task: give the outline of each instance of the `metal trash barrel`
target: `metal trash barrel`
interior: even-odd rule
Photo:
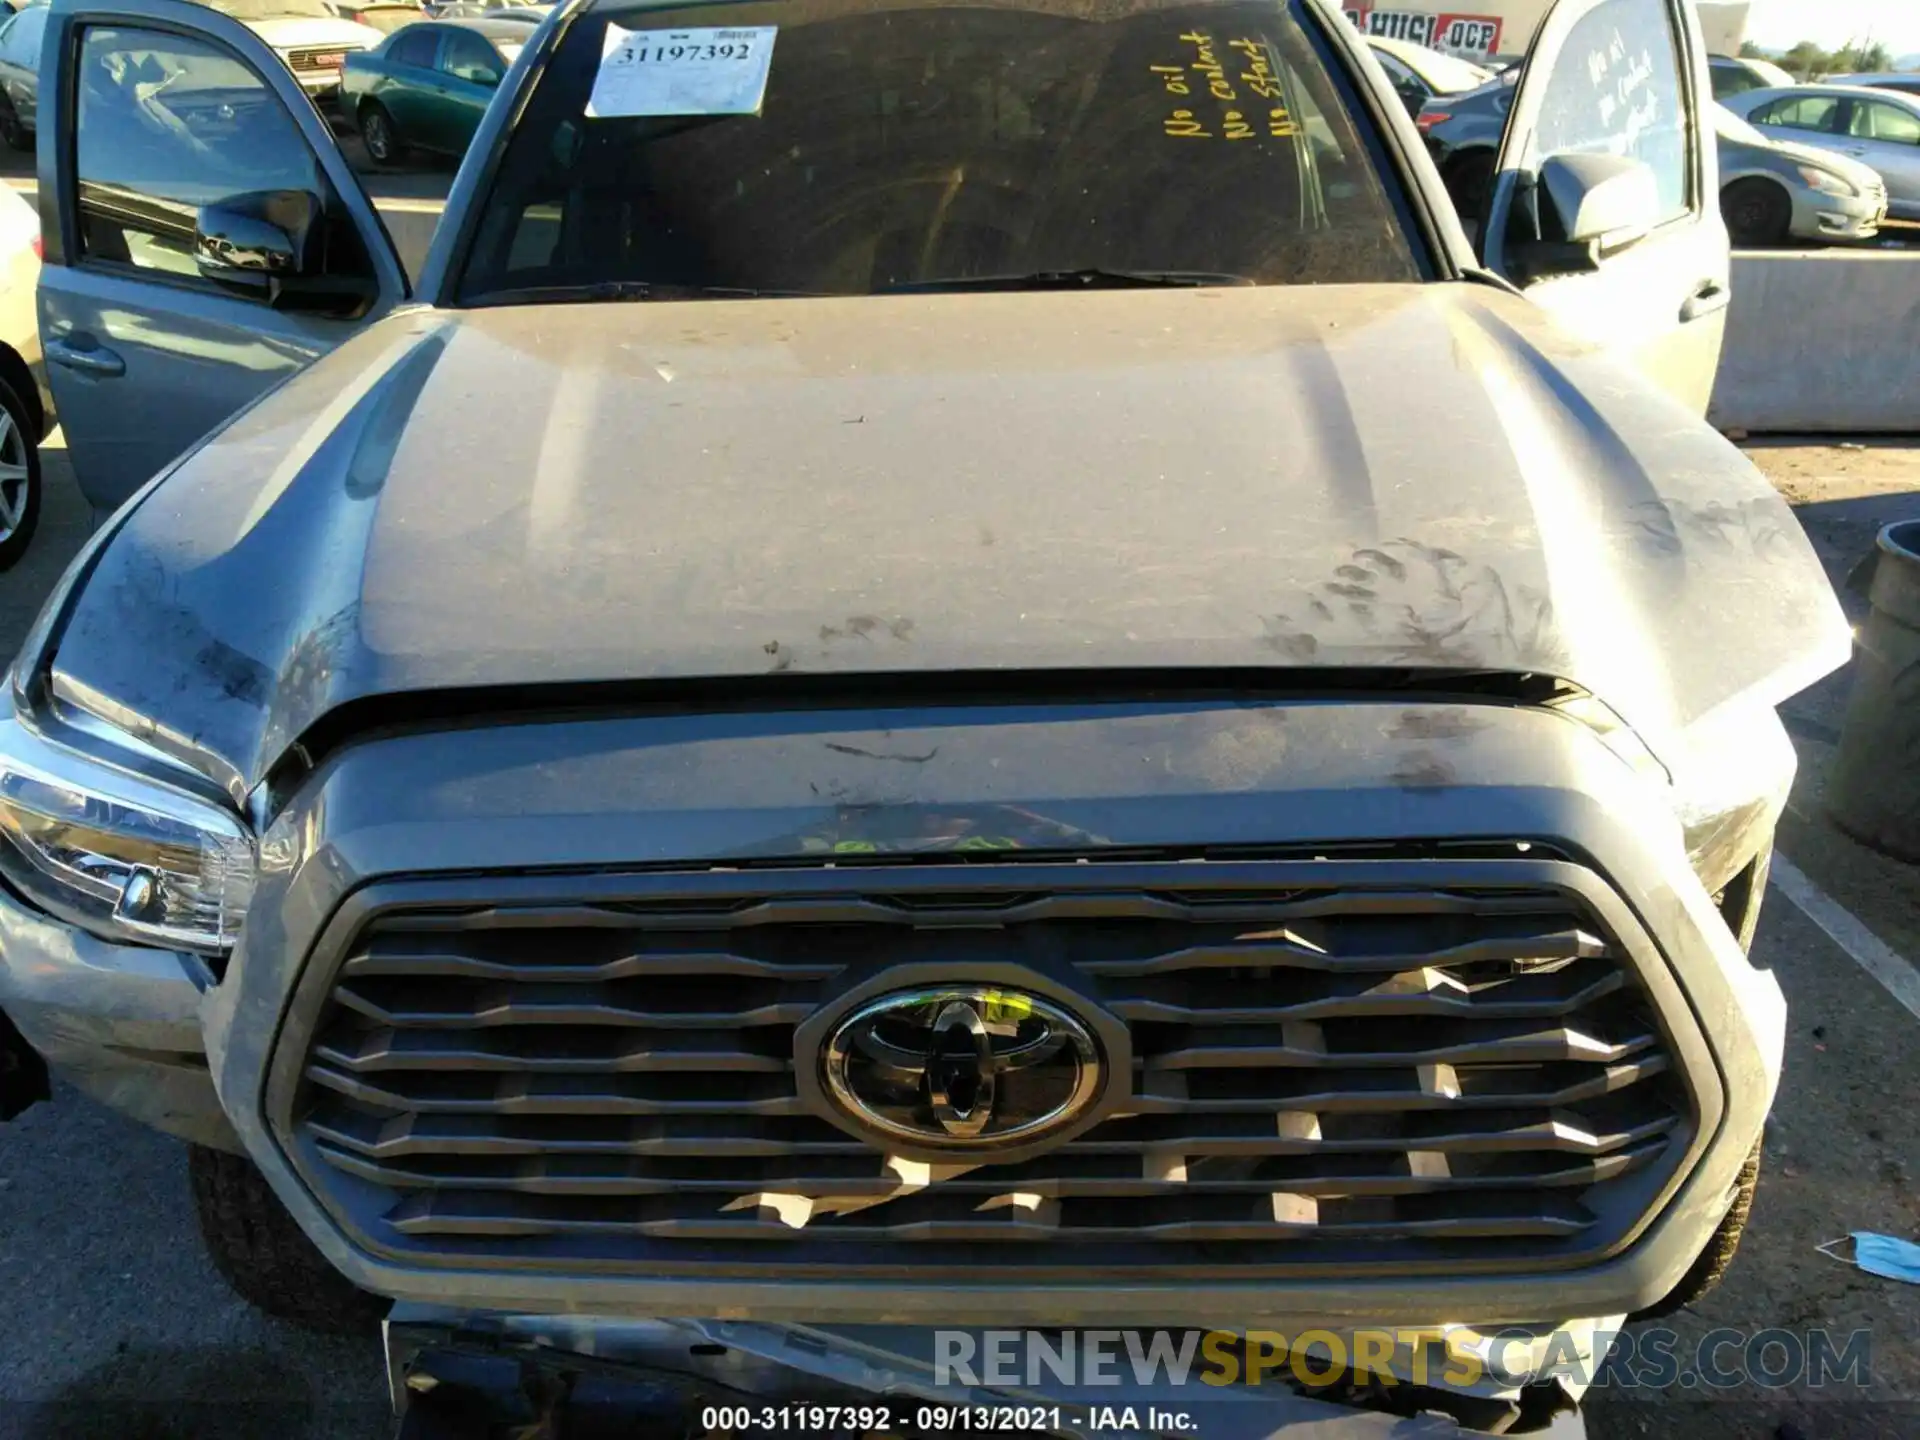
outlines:
[[[1866,592],[1872,609],[1857,635],[1854,685],[1828,785],[1827,803],[1834,822],[1854,838],[1903,860],[1920,862],[1920,520],[1891,524],[1880,532],[1874,553],[1849,577],[1849,588]]]

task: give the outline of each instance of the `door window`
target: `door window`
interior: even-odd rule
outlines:
[[[1838,133],[1839,100],[1832,96],[1803,96],[1777,99],[1759,108],[1750,116],[1754,123],[1818,132]]]
[[[465,31],[450,32],[440,67],[452,77],[471,83],[485,85],[497,84],[505,69],[490,45],[478,35]]]
[[[387,57],[393,62],[426,69],[434,68],[440,34],[430,27],[420,26],[407,29],[398,34],[390,44]]]
[[[1685,215],[1693,208],[1693,134],[1676,46],[1669,0],[1605,0],[1575,22],[1563,52],[1544,81],[1534,164],[1557,154],[1608,153],[1647,164],[1656,180],[1661,222]]]
[[[204,206],[292,190],[323,199],[330,193],[313,151],[274,92],[250,67],[217,44],[176,34],[121,27],[92,27],[81,37],[75,146],[81,261],[130,267],[204,285],[195,252],[198,211]],[[324,221],[317,252],[323,273],[370,273],[352,225]]]
[[[1897,144],[1920,145],[1920,117],[1901,107],[1879,102],[1855,101],[1850,122],[1850,133],[1855,137]]]

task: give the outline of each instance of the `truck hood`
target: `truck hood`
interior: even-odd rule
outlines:
[[[1765,479],[1714,431],[1619,363],[1554,331],[1533,306],[1485,286],[1414,286],[1142,290],[413,310],[373,326],[247,411],[137,500],[49,630],[55,692],[187,758],[242,796],[315,724],[344,705],[417,692],[468,692],[477,710],[566,683],[752,677],[773,690],[799,676],[1038,670],[1321,672],[1351,667],[1548,673],[1594,692],[1656,747],[1725,707],[1775,703],[1848,659],[1850,633],[1804,532]]]

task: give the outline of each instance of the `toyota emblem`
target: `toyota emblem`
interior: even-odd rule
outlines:
[[[940,986],[885,995],[855,1010],[831,1032],[824,1049],[824,1080],[830,1097],[861,1126],[927,1148],[961,1151],[989,1149],[1032,1141],[1073,1122],[1097,1096],[1101,1078],[1100,1050],[1087,1026],[1059,1005],[1026,991],[992,987]]]

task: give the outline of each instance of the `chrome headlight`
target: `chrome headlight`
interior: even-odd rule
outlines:
[[[107,939],[219,953],[234,944],[253,891],[257,859],[252,836],[236,816],[209,801],[50,742],[25,727],[7,706],[0,709],[0,875],[36,904]]]
[[[1842,198],[1854,198],[1860,193],[1851,183],[1839,175],[1829,171],[1809,166],[1797,166],[1797,173],[1812,188],[1826,194]]]

